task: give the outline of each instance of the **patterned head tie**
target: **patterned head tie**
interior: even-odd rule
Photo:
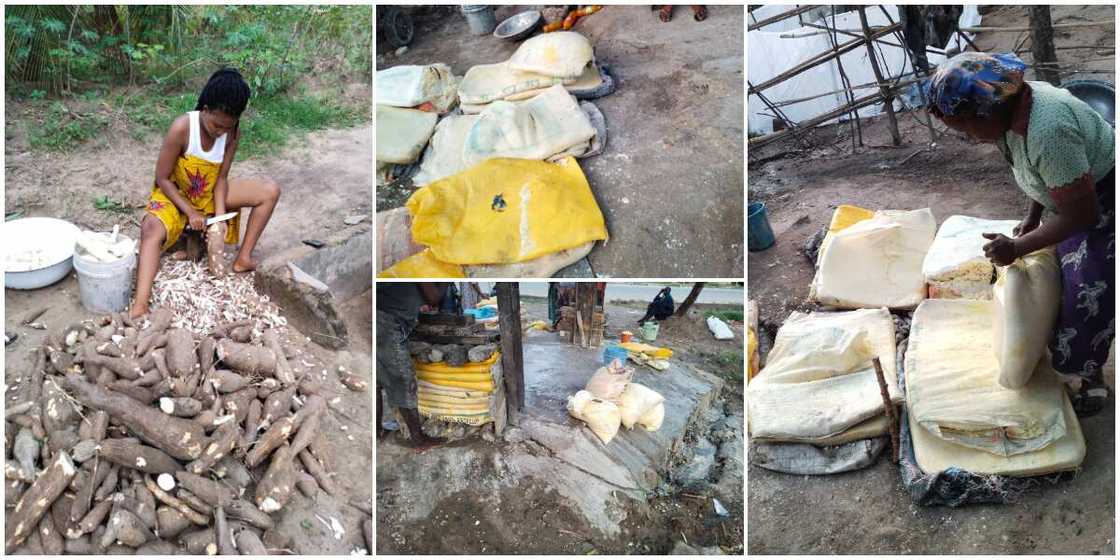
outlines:
[[[1025,63],[1012,53],[997,53],[967,52],[956,55],[939,65],[933,74],[924,84],[929,109],[945,116],[953,116],[962,105],[974,107],[976,116],[982,118],[990,116],[994,108],[1020,92],[1024,82]]]

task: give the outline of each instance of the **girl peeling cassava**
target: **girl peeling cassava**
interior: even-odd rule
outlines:
[[[156,166],[155,181],[141,226],[140,249],[135,298],[129,315],[135,318],[148,312],[150,295],[162,253],[172,247],[186,229],[224,238],[226,244],[236,244],[240,237],[240,216],[206,227],[207,218],[251,208],[243,240],[231,268],[236,273],[252,271],[257,264],[251,259],[252,251],[270,218],[280,196],[280,186],[268,179],[227,179],[240,139],[240,119],[252,92],[238,71],[223,68],[213,74],[200,94],[195,110],[179,117],[173,122],[163,143]]]

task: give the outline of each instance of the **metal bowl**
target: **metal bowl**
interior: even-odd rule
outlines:
[[[1066,89],[1072,94],[1086,103],[1112,125],[1115,126],[1115,90],[1113,84],[1102,80],[1086,79],[1069,81],[1061,86]]]
[[[0,238],[4,238],[5,268],[5,287],[16,289],[36,289],[50,285],[64,278],[73,268],[72,260],[75,242],[80,232],[78,227],[64,220],[36,217],[4,222],[0,230]],[[23,251],[40,251],[41,256],[36,263],[22,262],[17,258]]]
[[[542,20],[541,12],[537,10],[530,10],[519,13],[504,20],[496,27],[493,36],[500,39],[511,41],[519,41],[528,37],[540,24]]]

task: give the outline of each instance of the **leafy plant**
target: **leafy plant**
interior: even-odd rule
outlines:
[[[115,200],[106,195],[95,197],[93,206],[98,210],[113,213],[128,213],[132,211],[125,203]]]

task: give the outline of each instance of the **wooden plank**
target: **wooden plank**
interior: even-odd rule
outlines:
[[[475,320],[473,316],[469,315],[464,315],[449,313],[419,313],[419,325],[435,325],[464,326],[474,324]]]
[[[481,334],[485,332],[485,326],[480,323],[464,326],[434,325],[418,325],[414,330],[415,333],[426,335],[459,336],[473,336]]]
[[[468,336],[456,336],[418,333],[414,331],[411,340],[417,340],[434,344],[453,344],[476,345],[488,344],[497,342],[501,335],[497,332],[489,332],[481,334]]]
[[[524,371],[519,288],[517,283],[503,282],[496,285],[499,311],[499,322],[501,334],[502,370],[509,414],[507,420],[509,424],[517,425],[518,414],[524,409]]]
[[[806,5],[783,12],[748,25],[748,31],[752,31],[773,23],[793,17],[809,11],[817,7],[816,5]]]
[[[1027,32],[1031,31],[1031,26],[1019,26],[1017,27],[970,27],[958,28],[960,32],[978,33],[983,32],[995,33],[1004,32]],[[1083,28],[1091,27],[1110,26],[1116,23],[1112,20],[1106,20],[1094,22],[1082,22],[1055,24],[1051,26],[1054,29]]]
[[[874,40],[892,33],[901,28],[900,23],[879,29],[867,38],[857,38],[841,44],[837,47],[821,53],[812,57],[808,60],[778,75],[748,89],[748,95],[767,89],[821,64],[829,61],[857,48],[869,39]]]

